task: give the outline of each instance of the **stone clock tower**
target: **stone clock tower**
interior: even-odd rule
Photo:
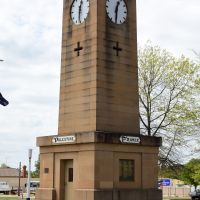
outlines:
[[[37,144],[40,148],[40,188],[36,194],[36,199],[41,200],[152,200],[161,200],[161,193],[157,188],[157,170],[158,150],[161,143],[160,138],[140,136],[139,124],[138,88],[137,61],[137,41],[136,18],[136,0],[64,0],[63,19],[62,51],[59,114],[58,135],[37,138]]]

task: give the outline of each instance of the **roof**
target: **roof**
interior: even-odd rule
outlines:
[[[15,168],[0,168],[0,177],[18,177],[19,175],[19,170]]]

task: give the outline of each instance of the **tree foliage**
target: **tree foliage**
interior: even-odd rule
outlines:
[[[180,179],[184,181],[187,185],[188,184],[195,186],[195,190],[196,188],[200,183],[200,159],[191,159],[184,167],[181,174]]]
[[[2,163],[0,167],[1,168],[10,168],[7,164],[3,163]]]
[[[195,188],[195,190],[197,186],[200,185],[200,159],[194,159],[194,158],[192,159],[184,165],[165,166],[164,167],[163,165],[160,171],[160,177],[170,178],[174,179],[178,179],[184,181],[185,184],[193,185]]]
[[[199,72],[199,65],[185,56],[177,58],[167,51],[157,46],[153,46],[150,41],[142,48],[140,48],[138,57],[139,71],[139,90],[140,110],[141,132],[142,134],[150,136],[161,136],[163,139],[163,145],[160,150],[160,163],[166,165],[170,165],[178,160],[178,151],[180,148],[186,147],[188,141],[196,136],[197,136],[197,129],[199,125],[199,107],[195,99],[196,86],[200,80],[198,76]]]
[[[39,178],[40,174],[40,156],[37,161],[35,163],[35,170],[31,173],[31,177],[34,178]]]
[[[159,171],[159,177],[162,178],[180,179],[181,175],[182,175],[182,171],[184,167],[184,165],[178,164],[177,165],[169,166],[161,166],[160,170]]]

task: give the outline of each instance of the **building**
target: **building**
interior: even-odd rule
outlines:
[[[0,181],[4,181],[7,182],[12,189],[17,189],[19,186],[19,175],[20,173],[20,186],[23,190],[24,192],[25,187],[26,182],[27,184],[27,175],[26,166],[23,166],[23,168],[21,172],[19,173],[19,169],[8,167],[6,167],[0,168]],[[34,180],[40,180],[37,178],[38,179],[33,178],[35,179],[31,179]]]

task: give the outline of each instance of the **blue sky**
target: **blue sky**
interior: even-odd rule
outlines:
[[[28,148],[33,148],[33,162],[37,159],[38,153],[38,148],[36,148],[36,137],[44,135],[52,135],[57,134],[58,118],[59,84],[60,64],[61,42],[62,12],[62,0],[36,0],[32,1],[22,0],[14,0],[10,1],[4,0],[0,0],[0,59],[6,60],[0,63],[0,91],[11,103],[6,107],[0,106],[0,163],[6,163],[13,167],[18,167],[19,160],[23,164],[27,164]],[[141,45],[150,40],[155,44],[167,49],[177,56],[184,54],[191,57],[194,57],[192,50],[200,52],[200,0],[137,0],[138,27],[138,44]]]

